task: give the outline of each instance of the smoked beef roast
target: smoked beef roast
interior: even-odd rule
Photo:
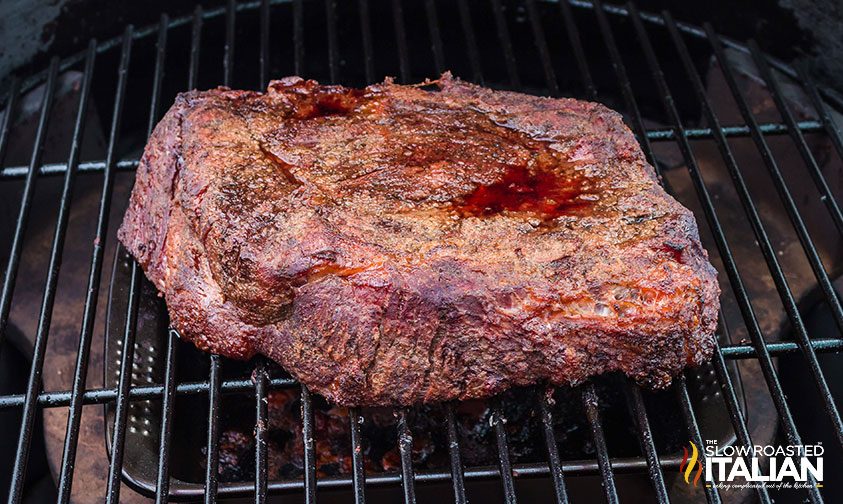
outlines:
[[[328,86],[294,77],[272,82],[265,93],[224,89],[181,93],[146,145],[119,237],[166,299],[173,327],[200,349],[243,360],[261,352],[277,362],[311,389],[342,405],[394,405],[488,396],[513,386],[536,383],[575,384],[595,374],[618,370],[649,386],[664,387],[687,365],[699,365],[712,355],[720,290],[691,213],[663,191],[622,117],[602,105],[570,99],[550,99],[477,87],[446,75],[437,81],[413,87],[386,82],[362,89]]]

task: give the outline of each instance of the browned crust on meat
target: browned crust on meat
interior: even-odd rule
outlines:
[[[488,90],[444,75],[436,92],[387,82],[356,91],[289,78],[271,83],[267,94],[220,89],[180,94],[147,145],[119,237],[166,299],[174,327],[201,349],[242,360],[262,352],[315,391],[342,405],[407,404],[489,396],[510,387],[543,381],[574,385],[595,374],[618,370],[651,387],[665,387],[685,366],[702,364],[713,352],[719,289],[691,213],[663,191],[620,115],[598,104]],[[499,200],[514,189],[526,192],[514,200]]]

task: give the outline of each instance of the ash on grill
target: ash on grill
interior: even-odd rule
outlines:
[[[269,452],[267,462],[268,477],[283,480],[302,476],[305,468],[301,412],[301,394],[297,389],[272,390],[267,396],[268,414],[266,423]],[[223,398],[218,461],[220,480],[226,482],[250,481],[255,478],[255,418],[250,413],[253,401],[241,396]],[[507,392],[498,398],[506,423],[511,457],[514,463],[540,462],[545,458],[540,418],[534,406],[543,392],[534,387]],[[313,402],[317,477],[352,474],[351,443],[348,434],[348,410],[328,403],[317,396]],[[489,466],[496,462],[495,434],[492,422],[493,411],[487,400],[458,402],[455,407],[462,459],[467,466]],[[409,415],[410,430],[414,433],[412,453],[414,467],[420,470],[446,468],[449,463],[445,412],[441,404],[412,408]],[[553,390],[554,427],[562,458],[571,460],[593,458],[595,453],[585,416],[576,391],[567,388]],[[366,472],[400,471],[400,454],[395,444],[398,418],[394,410],[387,408],[371,408],[363,412],[362,432],[367,442],[364,448]],[[617,390],[622,390],[622,378],[617,376],[601,380],[599,390],[602,414],[607,423],[623,426],[615,435],[621,442],[612,447],[619,456],[634,456],[637,450],[634,427],[625,421],[624,398]],[[656,422],[666,424],[679,413],[668,397],[662,406],[654,405]],[[659,447],[670,453],[681,447],[676,425],[665,425],[662,431],[669,434]],[[207,450],[202,446],[196,459],[203,469]]]

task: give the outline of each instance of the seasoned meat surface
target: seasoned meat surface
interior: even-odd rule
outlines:
[[[593,375],[618,370],[649,386],[664,387],[687,365],[697,365],[711,357],[720,291],[691,213],[663,191],[634,138],[618,114],[598,104],[569,99],[552,99],[487,89],[445,76],[424,86],[397,85],[390,81],[360,89],[324,85],[294,77],[272,82],[265,93],[224,89],[182,93],[156,128],[145,149],[119,238],[165,297],[174,328],[203,350],[243,360],[261,352],[274,360],[312,389],[341,405],[393,405],[488,396],[517,385],[536,383],[576,384]]]

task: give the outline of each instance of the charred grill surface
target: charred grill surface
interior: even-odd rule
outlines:
[[[311,389],[342,405],[408,404],[490,396],[509,387],[545,381],[573,385],[593,375],[618,370],[649,386],[664,387],[684,366],[703,363],[713,351],[719,289],[691,213],[664,192],[620,115],[598,104],[568,99],[550,99],[486,89],[446,76],[428,86],[400,86],[389,81],[359,90],[290,78],[271,83],[266,93],[219,89],[181,94],[147,143],[119,237],[166,299],[174,327],[199,348],[238,359],[265,353]]]

